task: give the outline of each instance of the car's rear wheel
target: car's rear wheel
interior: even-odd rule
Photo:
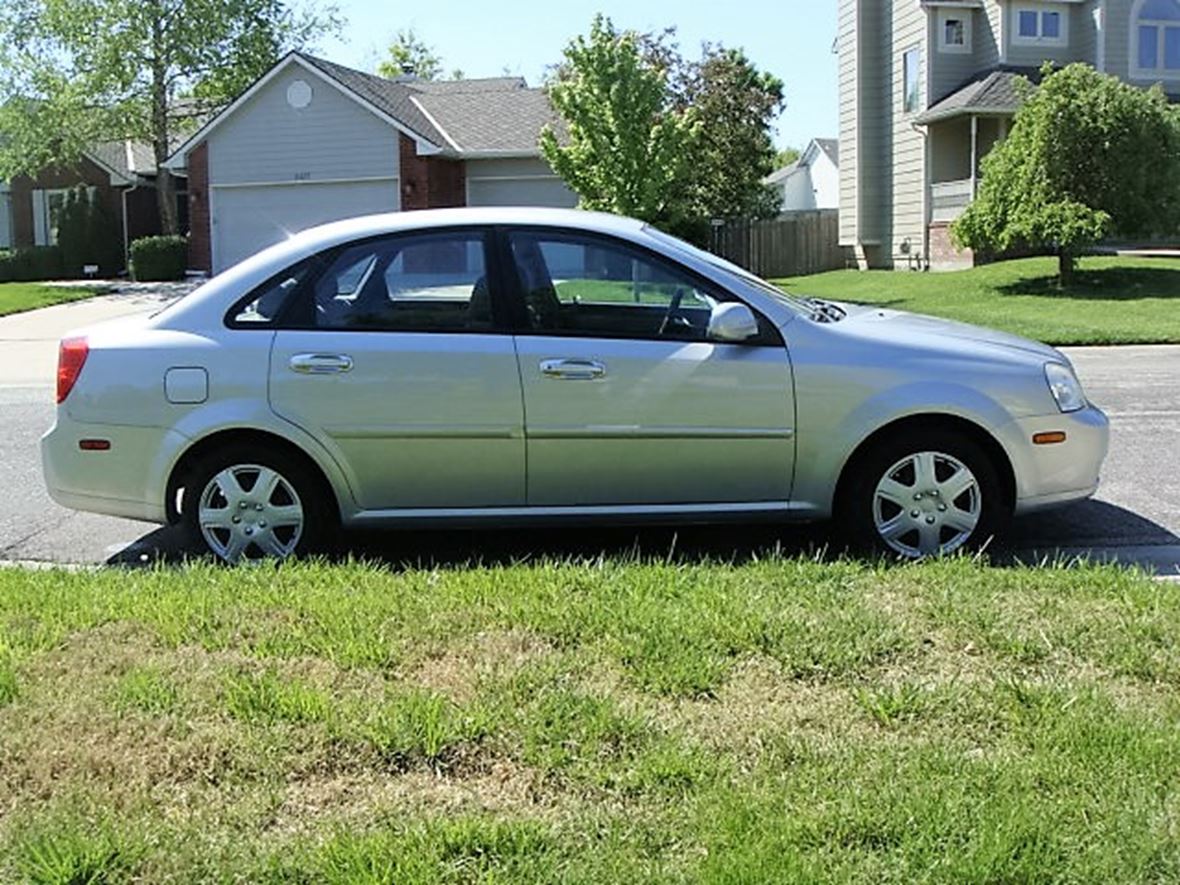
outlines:
[[[183,520],[192,542],[226,563],[289,559],[318,549],[329,533],[331,517],[318,484],[305,465],[281,452],[264,453],[245,447],[235,446],[212,454],[199,461],[190,472],[183,499]]]
[[[1004,529],[1009,515],[998,473],[987,454],[968,437],[952,431],[932,428],[916,430],[877,446],[855,464],[842,504],[842,514],[855,545],[913,560],[978,548]]]

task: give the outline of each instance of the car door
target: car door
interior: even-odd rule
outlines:
[[[512,338],[498,317],[486,232],[468,229],[391,235],[353,244],[324,257],[322,270],[302,289],[290,318],[275,335],[270,362],[270,398],[274,411],[318,437],[344,466],[358,505],[364,510],[512,506],[525,503],[523,419],[519,377]]]
[[[766,320],[760,333],[745,344],[711,342],[706,331],[713,304],[737,299],[665,258],[621,240],[576,232],[518,228],[505,233],[504,252],[514,285],[518,319],[517,350],[524,393],[529,505],[539,506],[588,505],[680,505],[788,501],[794,461],[794,406],[789,358],[779,333]]]

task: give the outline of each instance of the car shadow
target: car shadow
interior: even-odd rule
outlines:
[[[583,528],[349,532],[334,559],[364,559],[398,572],[405,569],[505,565],[540,560],[593,560],[601,558],[661,559],[679,563],[726,562],[739,564],[777,556],[834,560],[849,554],[830,525],[785,526],[761,523],[641,528]],[[1032,564],[1048,561],[1106,561],[1139,566],[1160,574],[1180,575],[1180,537],[1161,525],[1131,511],[1103,501],[1092,500],[1060,509],[1018,518],[1008,536],[987,548],[987,557],[995,564]],[[106,565],[129,568],[180,563],[199,557],[178,529],[165,527],[148,533],[110,558]]]
[[[1173,299],[1180,300],[1180,261],[1172,259],[1159,259],[1160,267],[1117,267],[1093,269],[1078,268],[1070,284],[1064,288],[1058,286],[1055,275],[1023,278],[997,288],[1002,294],[1016,296],[1034,296],[1050,298],[1089,299],[1108,301],[1130,301],[1150,298]]]

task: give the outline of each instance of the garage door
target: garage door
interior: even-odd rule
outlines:
[[[577,198],[560,179],[553,177],[530,177],[514,179],[504,178],[468,178],[468,205],[473,206],[521,206],[571,208],[577,205]]]
[[[399,205],[397,179],[338,183],[213,188],[213,211],[214,271],[218,272],[233,265],[266,247],[283,240],[291,234],[319,224],[356,216],[397,210]]]

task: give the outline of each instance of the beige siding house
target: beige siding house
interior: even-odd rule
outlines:
[[[953,250],[947,228],[977,194],[982,157],[1005,135],[1019,103],[1017,81],[1023,76],[1035,81],[1045,60],[1061,65],[1081,61],[1143,87],[1161,81],[1169,93],[1180,93],[1180,0],[839,0],[840,174],[841,245],[853,248],[861,267],[905,268],[954,267],[972,263],[972,255]]]

